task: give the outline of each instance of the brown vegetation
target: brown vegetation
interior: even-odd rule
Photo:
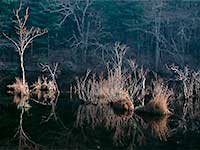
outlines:
[[[153,118],[149,121],[147,125],[148,125],[148,126],[152,131],[153,136],[157,137],[161,140],[167,141],[167,137],[168,138],[170,134],[170,130],[168,126],[168,121],[169,115],[165,115],[155,118]]]
[[[19,14],[21,10],[22,4],[21,2],[19,8],[15,11],[14,12],[16,19],[16,27],[17,31],[16,32],[18,36],[18,38],[19,39],[15,40],[11,38],[5,34],[4,35],[5,37],[11,41],[14,45],[19,55],[20,59],[20,65],[22,72],[22,81],[24,85],[26,81],[25,76],[24,58],[24,55],[25,51],[29,45],[34,39],[48,32],[47,31],[46,29],[43,30],[39,28],[32,27],[29,29],[26,27],[27,21],[29,17],[29,7],[27,7],[25,13],[23,17],[20,17]]]
[[[153,87],[151,92],[152,98],[145,106],[145,95],[147,90],[146,85],[146,73],[143,68],[138,68],[137,64],[133,60],[129,60],[130,72],[122,68],[123,62],[123,58],[127,49],[126,45],[116,43],[113,50],[114,56],[112,57],[113,63],[111,69],[108,65],[107,73],[100,75],[90,75],[90,71],[87,72],[85,78],[81,79],[77,79],[77,82],[74,88],[74,93],[77,94],[82,101],[90,105],[83,105],[79,107],[77,115],[76,127],[80,127],[84,125],[84,123],[91,124],[92,128],[96,127],[100,124],[109,129],[114,130],[113,141],[115,143],[121,143],[125,138],[133,136],[137,132],[138,126],[138,120],[133,117],[134,103],[136,99],[141,103],[138,105],[144,107],[144,112],[163,115],[161,118],[152,119],[148,124],[154,135],[158,136],[160,140],[167,140],[169,133],[169,129],[167,125],[168,118],[168,114],[172,114],[169,108],[169,103],[170,97],[173,93],[168,87],[164,85],[164,81],[158,79],[153,82]],[[33,39],[46,33],[48,31],[35,28],[27,29],[25,25],[29,16],[29,8],[27,8],[24,17],[20,18],[19,13],[21,9],[21,4],[20,8],[15,11],[15,15],[17,19],[17,33],[20,38],[16,41],[4,34],[15,46],[20,57],[20,65],[22,72],[22,79],[16,78],[16,83],[7,86],[14,94],[14,102],[21,111],[20,116],[20,122],[18,131],[19,135],[19,149],[21,149],[21,144],[28,142],[35,144],[25,133],[22,126],[23,124],[23,116],[24,112],[28,111],[30,107],[29,100],[30,96],[37,96],[37,100],[31,97],[34,102],[44,105],[49,105],[52,107],[51,112],[45,121],[48,121],[53,115],[56,121],[57,117],[55,111],[60,92],[56,80],[56,73],[58,64],[54,64],[53,69],[48,65],[42,65],[43,71],[48,71],[51,79],[46,77],[40,78],[32,85],[30,91],[25,78],[24,57],[24,53],[27,47],[33,40]],[[200,72],[191,71],[186,67],[182,70],[175,66],[171,66],[171,70],[178,74],[178,79],[183,82],[184,101],[182,102],[183,110],[182,109],[183,115],[182,120],[186,121],[189,117],[190,121],[199,117],[200,105]],[[115,114],[114,109],[126,111],[123,115]],[[140,132],[140,136],[143,137],[143,133]]]
[[[78,95],[80,99],[86,102],[90,102],[95,104],[98,103],[107,103],[120,101],[124,100],[132,102],[131,101],[131,100],[128,93],[124,88],[124,82],[121,76],[119,76],[118,72],[114,72],[110,71],[106,80],[102,76],[98,77],[97,78],[94,74],[93,77],[91,79],[87,79],[89,75],[89,71],[86,76],[83,80],[77,79],[77,86],[75,87],[75,91]]]
[[[168,106],[169,106],[169,98],[172,94],[172,91],[169,90],[167,86],[165,86],[163,82],[164,81],[158,80],[154,82],[153,96],[153,99],[146,104],[144,110],[145,108],[145,111],[156,114],[171,114],[171,113]]]
[[[55,82],[51,80],[47,80],[49,79],[43,77],[42,79],[40,78],[38,78],[38,82],[37,80],[31,87],[33,88],[31,90],[32,92],[37,91],[52,91],[50,92],[56,91],[56,87],[54,83]]]
[[[126,113],[120,114],[116,114],[113,109],[109,106],[105,104],[99,104],[95,105],[89,104],[91,105],[80,105],[78,109],[76,123],[76,128],[80,127],[81,128],[85,126],[90,126],[94,129],[99,126],[102,126],[106,128],[106,129],[110,129],[114,131],[114,134],[112,135],[113,139],[113,142],[116,146],[126,144],[125,139],[129,139],[134,144],[138,142],[139,144],[144,137],[144,136],[141,130],[139,129],[140,127],[138,120],[133,116],[133,112]]]
[[[115,105],[113,106],[118,106],[125,110],[133,110],[134,108],[133,102],[132,98],[134,98],[139,95],[140,91],[144,89],[145,80],[144,71],[143,69],[138,69],[138,68],[134,61],[130,61],[130,65],[133,72],[133,76],[130,74],[124,73],[124,71],[122,71],[122,67],[123,57],[125,55],[127,48],[125,45],[121,45],[117,42],[114,47],[113,65],[112,69],[108,67],[107,72],[107,76],[103,77],[103,75],[97,77],[94,73],[91,78],[89,78],[90,72],[90,71],[87,72],[85,78],[81,79],[77,79],[77,83],[75,87],[74,88],[75,94],[76,94],[80,97],[78,98],[82,100],[86,103],[91,103],[95,104],[100,103],[111,103]]]
[[[134,110],[134,106],[132,100],[131,100],[129,95],[128,92],[129,91],[122,93],[118,96],[115,97],[117,98],[113,98],[114,100],[112,102],[112,107],[119,110],[132,111]]]
[[[23,81],[21,79],[17,78],[16,77],[16,82],[12,84],[7,86],[10,90],[9,92],[13,93],[17,95],[25,96],[29,95],[29,88],[27,83],[23,84]]]

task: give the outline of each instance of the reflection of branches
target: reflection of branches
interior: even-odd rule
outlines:
[[[23,120],[24,108],[22,108],[20,115],[20,124],[18,130],[16,134],[19,134],[19,150],[21,150],[25,143],[26,143],[26,139],[27,140],[33,144],[36,145],[34,144],[36,143],[29,139],[29,138],[25,133],[23,129]]]
[[[42,122],[48,122],[53,116],[56,121],[57,121],[58,118],[57,117],[55,109],[56,109],[56,103],[54,103],[52,99],[51,104],[51,112],[47,118],[47,119]],[[55,100],[55,102],[57,102],[59,96],[58,94]]]
[[[54,100],[52,98],[51,103],[51,108],[52,106],[51,112],[49,116],[45,121],[46,123],[53,115],[56,121],[57,119],[57,115],[56,117],[55,109],[57,104],[58,98],[60,94],[60,93],[56,80],[56,74],[58,66],[58,63],[57,63],[55,64],[54,65],[52,69],[49,65],[47,65],[41,64],[42,68],[43,71],[47,71],[49,72],[54,84],[56,88],[57,95]]]
[[[200,111],[200,75],[200,71],[195,71],[191,70],[187,67],[184,67],[184,69],[179,68],[178,66],[173,65],[169,67],[172,71],[178,75],[177,79],[181,81],[182,81],[183,85],[184,99],[182,103],[182,107],[183,107],[182,111],[183,115],[182,118],[183,122],[180,123],[180,127],[184,129],[188,129],[187,122],[188,121],[193,121],[194,118],[198,117],[198,115]],[[198,125],[192,124],[191,128],[189,128],[193,130],[199,127],[198,126]]]
[[[56,74],[58,66],[58,63],[55,63],[52,68],[49,65],[45,64],[46,65],[42,64],[41,63],[42,71],[46,72],[45,71],[49,72],[51,79],[49,82],[47,78],[40,79],[32,85],[33,89],[31,90],[33,95],[37,95],[38,100],[34,99],[36,98],[32,98],[30,99],[37,103],[42,105],[51,106],[51,112],[50,114],[44,122],[48,122],[51,118],[52,117],[54,116],[54,119],[57,120],[57,116],[55,111],[58,100],[60,93],[57,83],[56,78]]]
[[[105,118],[106,114],[110,114],[113,110],[111,109],[107,109],[107,107],[109,107],[104,104],[99,104],[95,106],[93,105],[80,105],[78,109],[76,123],[76,127],[80,127],[84,125],[85,122],[90,125],[91,125],[92,128],[94,128],[98,125],[102,123],[103,123],[103,122]]]
[[[133,144],[136,142],[140,142],[143,138],[143,133],[141,129],[140,128],[141,125],[136,116],[133,117],[133,112],[130,112],[122,114],[115,114],[112,108],[109,106],[105,104],[99,104],[95,105],[80,105],[78,109],[77,117],[76,122],[76,127],[78,127],[82,128],[86,126],[90,126],[94,129],[99,126],[102,126],[108,129],[110,129],[114,131],[113,138],[113,143],[116,145],[122,145],[126,144],[126,140],[127,138],[131,140],[132,140]]]
[[[105,124],[106,128],[110,129],[114,129],[113,141],[115,145],[124,145],[126,142],[127,137],[131,142],[128,144],[132,144],[134,145],[135,143],[140,144],[143,142],[144,138],[144,134],[142,130],[144,123],[140,117],[136,115],[133,116],[132,112],[121,116],[117,115],[107,115],[106,119],[106,123]]]
[[[153,119],[148,122],[148,127],[152,130],[152,134],[157,137],[161,140],[162,140],[166,141],[169,136],[170,132],[170,131],[167,124],[168,122],[168,118],[171,116],[167,115],[166,115],[159,117],[155,118],[151,118]]]
[[[14,101],[19,101],[15,99],[20,99],[20,108],[18,103],[18,109],[19,107],[21,111],[20,116],[20,121],[17,133],[16,132],[15,136],[19,135],[19,145],[18,149],[20,150],[28,148],[26,147],[30,148],[30,144],[32,145],[33,146],[39,146],[39,145],[35,143],[35,142],[31,140],[25,132],[23,128],[23,116],[25,112],[29,110],[30,106],[28,103],[28,98],[30,97],[24,96],[25,97],[20,97],[16,95],[14,97]],[[30,143],[29,145],[28,142]]]

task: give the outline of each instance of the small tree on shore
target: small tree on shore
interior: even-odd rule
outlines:
[[[23,17],[20,17],[19,13],[20,13],[22,5],[22,3],[20,3],[19,8],[16,10],[14,12],[16,19],[15,21],[16,25],[16,32],[18,36],[17,40],[10,37],[4,33],[3,33],[5,37],[11,41],[14,45],[17,50],[18,53],[20,58],[20,65],[22,73],[22,81],[24,86],[26,81],[25,76],[24,57],[24,55],[25,51],[30,43],[36,38],[46,33],[47,33],[47,31],[46,29],[42,29],[34,27],[31,27],[29,30],[26,25],[29,17],[29,7],[27,7],[25,13]]]

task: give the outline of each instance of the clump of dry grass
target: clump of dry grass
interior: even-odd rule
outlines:
[[[29,95],[29,88],[27,83],[23,84],[22,80],[18,78],[16,78],[16,82],[10,85],[7,85],[7,86],[9,89],[9,91],[7,92],[12,93],[16,95],[19,95],[24,96]]]
[[[97,104],[98,103],[103,103],[107,104],[112,103],[114,106],[119,105],[125,110],[133,110],[134,108],[134,106],[131,98],[130,97],[128,92],[125,87],[125,80],[126,80],[123,76],[119,75],[119,72],[116,72],[119,70],[110,71],[109,69],[108,77],[106,78],[101,77],[103,76],[97,77],[94,75],[89,79],[88,80],[89,72],[87,73],[85,78],[81,80],[79,79],[77,79],[77,84],[75,87],[75,93],[77,93],[80,99],[87,103]]]
[[[17,78],[16,77],[16,82],[11,85],[6,86],[10,89],[8,92],[14,94],[13,102],[16,104],[18,109],[24,109],[24,111],[28,111],[31,107],[29,103],[29,99],[30,93],[29,88],[27,82],[26,84],[26,81],[24,85],[23,82],[21,79]]]
[[[164,85],[163,81],[159,80],[158,80],[154,82],[153,96],[153,99],[147,103],[144,109],[145,109],[145,111],[156,114],[169,114],[171,113],[169,109],[169,98],[172,94],[172,91],[168,89],[168,87]]]
[[[91,101],[92,103],[96,103],[97,101],[101,103],[105,103],[110,102],[117,99],[114,99],[122,94],[126,93],[126,92],[123,88],[123,83],[121,77],[115,72],[110,71],[108,75],[107,79],[102,77],[102,76],[97,77],[95,74],[89,80],[88,77],[90,72],[88,71],[84,79],[77,79],[77,84],[75,87],[75,91],[78,95],[81,100],[86,101]]]
[[[123,57],[126,53],[127,47],[118,43],[116,43],[114,47],[114,55],[112,59],[113,61],[113,68],[108,67],[106,75],[97,76],[94,74],[90,76],[90,71],[87,71],[86,75],[85,77],[81,79],[77,79],[77,82],[74,88],[74,93],[78,95],[80,99],[86,103],[98,104],[99,103],[111,103],[119,105],[125,110],[133,110],[134,108],[133,102],[132,98],[138,96],[141,92],[138,91],[145,89],[145,79],[144,72],[146,72],[142,69],[138,69],[138,67],[135,63],[135,61],[129,61],[131,68],[132,75],[122,70],[122,67]]]
[[[132,111],[134,110],[134,106],[132,100],[130,98],[128,91],[123,91],[123,93],[120,93],[120,95],[113,98],[112,105],[112,107],[119,110]]]
[[[48,80],[48,79],[43,77],[41,80],[41,78],[37,78],[39,79],[31,86],[32,88],[31,92],[32,90],[32,92],[39,91],[51,91],[52,92],[57,90],[56,87],[56,85],[55,85],[53,80]]]

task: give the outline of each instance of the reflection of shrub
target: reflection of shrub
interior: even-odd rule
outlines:
[[[141,129],[140,128],[140,123],[136,117],[134,116],[132,111],[126,111],[126,113],[120,113],[116,114],[112,108],[108,105],[104,104],[100,104],[94,105],[90,104],[86,105],[84,104],[79,106],[76,118],[76,128],[82,128],[86,129],[89,125],[92,129],[96,130],[97,128],[102,126],[103,127],[109,130],[113,131],[112,137],[113,141],[113,144],[117,146],[125,146],[127,143],[130,144],[129,142],[134,145],[134,144],[142,142],[144,135]]]
[[[155,136],[159,138],[160,140],[164,140],[166,141],[170,131],[167,124],[168,122],[169,115],[165,115],[160,117],[154,118],[148,122],[148,127],[151,128],[153,136]]]
[[[169,98],[172,94],[172,90],[171,92],[166,85],[165,87],[163,83],[161,80],[158,80],[154,82],[153,96],[153,99],[148,103],[147,104],[145,107],[145,111],[157,114],[167,114],[171,113],[168,107],[169,103]]]
[[[199,129],[199,125],[200,121],[195,119],[199,117],[200,107],[200,71],[198,71],[192,70],[187,67],[184,67],[182,70],[180,67],[173,65],[169,67],[177,76],[177,80],[179,80],[182,82],[184,98],[179,101],[179,104],[182,109],[182,120],[183,121],[179,122],[179,126],[184,132],[189,130],[194,131]]]

